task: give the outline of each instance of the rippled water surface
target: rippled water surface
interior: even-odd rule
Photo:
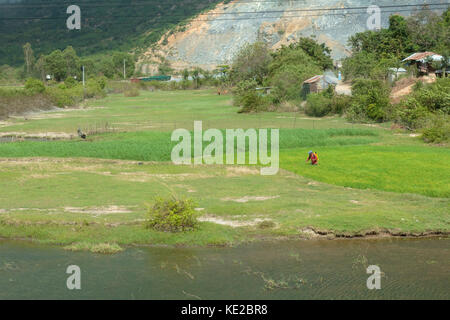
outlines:
[[[217,299],[398,299],[402,298],[419,299],[450,299],[450,239],[435,239],[413,240],[408,239],[264,242],[230,248],[182,248],[146,247],[130,248],[117,255],[101,255],[84,252],[72,253],[57,247],[50,247],[21,242],[0,241],[0,299]],[[81,269],[81,290],[71,291],[66,288],[66,270],[69,265],[78,265]],[[381,290],[368,290],[366,284],[368,276],[366,269],[371,264],[382,268]]]

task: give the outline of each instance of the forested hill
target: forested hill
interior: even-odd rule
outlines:
[[[74,47],[80,55],[89,55],[107,52],[113,50],[125,50],[137,47],[147,47],[158,40],[165,31],[204,10],[213,8],[220,0],[82,0],[73,1],[61,0],[0,0],[0,65],[7,64],[15,66],[24,63],[22,46],[26,43],[30,42],[36,55],[42,53],[47,54],[56,49],[63,49],[69,45]],[[81,9],[81,30],[67,30],[66,21],[70,15],[65,12],[72,3],[78,5]]]

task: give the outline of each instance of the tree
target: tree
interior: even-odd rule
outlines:
[[[114,78],[115,72],[115,70],[113,62],[111,58],[103,58],[99,64],[98,69],[99,72],[108,78]]]
[[[197,68],[192,72],[192,76],[195,86],[195,88],[199,88],[201,84],[201,80],[200,77],[201,73],[201,69]]]
[[[68,46],[62,53],[63,58],[64,60],[66,71],[66,77],[80,77],[81,71],[80,72],[81,65],[80,60],[76,53],[76,52],[72,46]]]
[[[45,62],[45,58],[42,54],[37,61],[35,65],[35,68],[41,79],[44,82],[46,78]]]
[[[46,56],[45,57],[45,70],[46,70],[53,76],[56,81],[62,81],[66,79],[67,78],[67,74],[66,63],[64,56],[61,50],[55,50],[50,54]]]
[[[411,34],[412,41],[417,44],[419,51],[441,51],[450,46],[449,32],[449,28],[445,26],[445,20],[448,14],[448,10],[441,16],[430,10],[429,8],[425,7],[425,8],[407,19],[407,25],[408,29]]]
[[[28,41],[23,47],[25,63],[26,65],[26,70],[27,76],[30,76],[31,75],[34,62],[34,59],[32,47],[30,43]]]
[[[358,78],[370,79],[386,80],[389,74],[389,68],[397,67],[395,68],[402,67],[399,63],[400,60],[394,55],[386,55],[383,57],[378,57],[376,53],[364,51],[357,53],[352,56],[345,59],[343,63],[342,69],[344,76],[345,80],[353,79]]]
[[[294,47],[297,46],[302,49],[322,67],[323,70],[330,69],[333,67],[333,61],[330,56],[331,52],[331,49],[327,47],[324,43],[320,44],[313,38],[303,38],[302,36],[296,44],[290,44]]]
[[[356,34],[349,38],[349,44],[352,48],[353,53],[356,54],[363,52],[374,53],[377,59],[395,57],[402,59],[407,54],[414,52],[418,48],[414,44],[411,37],[411,31],[409,30],[407,20],[401,16],[397,15],[392,15],[389,19],[389,28],[376,31],[371,30]]]
[[[39,63],[38,70],[41,76],[45,76],[45,73],[49,73],[53,76],[56,81],[64,81],[68,77],[81,77],[81,69],[80,71],[81,63],[80,59],[77,55],[73,47],[69,46],[64,51],[56,50],[46,56],[41,56]]]
[[[392,15],[389,20],[389,27],[387,35],[391,40],[391,44],[388,48],[392,54],[400,58],[401,58],[408,53],[411,53],[417,50],[417,46],[412,42],[411,37],[412,33],[407,24],[407,20],[403,17],[399,15]]]
[[[305,80],[315,75],[322,74],[323,70],[319,63],[310,56],[299,46],[283,46],[274,53],[273,54],[273,60],[269,67],[269,72],[268,83],[274,87],[273,93],[275,102],[278,103],[282,101],[299,99],[301,96],[302,85]]]
[[[269,65],[272,59],[269,49],[265,43],[261,42],[255,42],[257,43],[245,45],[237,54],[233,61],[230,75],[233,82],[236,83],[241,81],[254,79],[259,85],[262,85],[264,80],[268,73],[269,69]]]
[[[189,71],[188,69],[184,69],[183,72],[183,80],[185,80],[185,81],[189,79]]]
[[[125,63],[126,74],[125,75],[127,78],[132,77],[135,71],[135,60],[133,56],[125,52],[117,52],[113,54],[112,58],[112,62],[114,70],[114,74],[119,77],[123,78],[124,70],[124,61]]]

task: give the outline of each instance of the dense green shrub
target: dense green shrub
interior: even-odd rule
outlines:
[[[65,81],[64,80],[64,85],[65,83],[66,88],[71,88],[75,87],[78,83],[73,77],[67,77]]]
[[[33,94],[42,93],[45,91],[45,86],[42,81],[32,78],[30,78],[26,80],[25,85],[25,89],[29,92]]]
[[[102,87],[103,80],[98,78],[93,78],[95,79],[89,79],[86,83],[86,87],[84,91],[84,97],[87,98],[101,98],[106,96],[106,94]]]
[[[241,113],[245,113],[256,112],[266,111],[269,104],[269,102],[270,98],[264,97],[255,90],[250,90],[243,94],[243,95],[240,100],[241,100],[241,104],[242,108],[237,112]]]
[[[197,214],[195,210],[195,204],[192,200],[186,199],[181,200],[173,197],[169,199],[157,198],[153,206],[149,208],[148,215],[149,217],[145,224],[147,228],[151,228],[159,231],[172,232],[192,231],[198,227]]]
[[[346,112],[347,118],[353,121],[366,121],[368,120],[380,122],[384,121],[390,118],[391,114],[390,94],[390,90],[384,82],[379,80],[362,79],[358,79],[352,82],[352,91],[353,97],[352,102]]]
[[[247,113],[254,112],[265,111],[270,103],[270,97],[264,97],[261,92],[256,91],[258,84],[255,80],[244,80],[239,82],[236,87],[233,91],[233,104],[236,106],[242,108],[237,112],[242,113]]]
[[[57,86],[47,87],[46,93],[54,104],[59,107],[64,107],[73,106],[79,103],[86,98],[100,98],[106,95],[105,91],[101,89],[101,83],[96,79],[91,79],[86,82],[85,88],[81,83],[79,83],[73,87],[69,87],[64,83]]]
[[[71,89],[64,88],[58,87],[48,87],[46,90],[47,95],[49,96],[52,102],[57,106],[61,108],[73,106],[83,100],[83,89],[79,87],[75,87]]]
[[[243,106],[243,99],[246,94],[251,91],[256,91],[254,90],[258,87],[258,83],[254,80],[244,80],[237,83],[237,84],[233,91],[233,105],[239,107]]]
[[[425,106],[432,112],[436,111],[441,110],[445,113],[450,114],[450,78],[440,78],[434,83],[424,86],[418,90],[414,91],[413,97],[420,105]]]
[[[396,110],[398,119],[401,124],[411,130],[419,129],[423,127],[426,119],[431,115],[430,111],[426,107],[421,105],[417,100],[412,97],[406,101],[402,104],[398,105]]]
[[[351,96],[343,95],[334,95],[331,101],[331,113],[336,114],[343,115],[352,102],[352,100]]]
[[[97,81],[102,91],[103,90],[106,88],[108,81],[108,80],[105,76],[101,76],[97,78]]]
[[[441,112],[444,114],[450,114],[450,78],[443,78],[438,80],[434,83],[425,85],[415,85],[413,93],[397,105],[396,112],[396,119],[403,125],[411,129],[419,129],[427,126],[428,119],[432,117],[432,113]]]
[[[328,115],[332,109],[331,101],[331,99],[320,93],[313,93],[308,95],[307,100],[306,108],[305,109],[305,113],[310,116],[318,117],[322,117]]]
[[[422,130],[423,134],[423,138],[425,142],[430,143],[441,143],[450,141],[450,120],[448,115],[441,113],[436,115],[433,115],[428,119],[426,127]]]

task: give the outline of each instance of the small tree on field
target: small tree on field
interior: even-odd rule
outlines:
[[[253,79],[261,86],[269,71],[269,65],[272,60],[272,56],[268,47],[265,43],[261,42],[255,42],[257,43],[245,45],[238,53],[233,62],[230,75],[233,82],[237,83],[243,80]]]

